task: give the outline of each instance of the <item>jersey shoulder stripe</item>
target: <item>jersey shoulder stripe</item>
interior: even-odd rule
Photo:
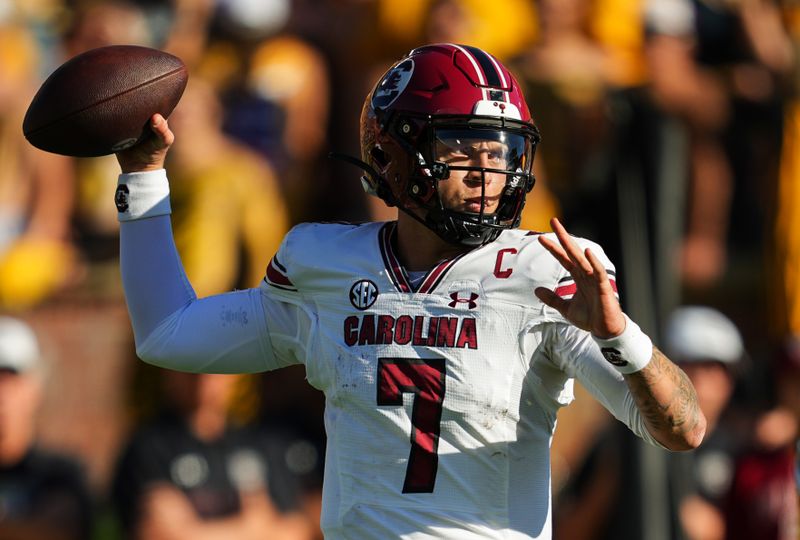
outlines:
[[[261,289],[276,295],[290,297],[304,292],[311,293],[309,287],[317,288],[334,279],[338,273],[346,273],[356,267],[367,253],[374,253],[378,230],[384,224],[378,223],[365,223],[361,224],[330,222],[310,222],[296,225],[285,236],[278,251],[268,264]]]
[[[270,261],[266,271],[264,282],[273,287],[284,290],[295,291],[298,290],[287,276],[285,267],[277,260],[277,253]]]
[[[568,275],[560,279],[554,291],[555,293],[564,299],[568,299],[572,298],[577,290],[577,286],[572,277]],[[619,295],[614,271],[606,268],[610,284],[617,298],[619,299]]]

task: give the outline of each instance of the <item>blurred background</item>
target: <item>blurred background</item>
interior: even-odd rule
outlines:
[[[112,200],[119,168],[114,158],[78,159],[43,153],[26,144],[21,120],[38,86],[60,63],[88,49],[115,43],[157,47],[181,57],[190,69],[190,84],[169,122],[178,139],[169,155],[175,237],[188,274],[199,296],[257,285],[283,234],[298,221],[392,219],[393,212],[362,193],[356,168],[327,158],[329,150],[358,156],[358,118],[365,95],[389,64],[422,43],[445,41],[476,45],[498,56],[517,75],[543,137],[536,163],[537,181],[525,209],[522,227],[546,231],[549,217],[559,216],[571,232],[598,241],[616,264],[623,307],[690,376],[710,422],[708,440],[697,452],[675,455],[642,446],[578,387],[576,402],[561,412],[553,449],[554,537],[561,539],[798,539],[796,439],[800,405],[800,4],[794,0],[215,0],[0,0],[0,539],[77,539],[320,538],[318,522],[325,439],[321,396],[305,383],[303,370],[288,369],[262,376],[183,376],[137,362],[118,275],[118,225]]]

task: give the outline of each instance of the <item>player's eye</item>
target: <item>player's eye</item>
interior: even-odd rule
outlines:
[[[489,161],[495,163],[500,163],[505,161],[505,153],[500,150],[495,150],[493,151],[489,151],[487,154]]]
[[[437,150],[437,155],[438,159],[447,162],[462,161],[470,159],[470,156],[468,148],[439,144]]]

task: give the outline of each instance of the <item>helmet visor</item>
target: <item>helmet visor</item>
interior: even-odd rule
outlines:
[[[451,170],[483,170],[488,172],[509,173],[529,173],[532,160],[533,149],[529,137],[504,130],[493,130],[471,129],[462,130],[448,129],[438,129],[434,131],[433,161],[443,163]]]
[[[436,186],[440,210],[463,221],[482,225],[508,228],[517,226],[525,196],[532,186],[533,180],[530,173],[534,143],[529,136],[517,132],[495,128],[491,129],[435,129],[431,148],[434,168],[441,171]]]

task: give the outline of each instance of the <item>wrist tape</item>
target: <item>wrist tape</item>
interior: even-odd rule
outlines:
[[[625,329],[620,335],[607,339],[601,339],[593,336],[606,360],[610,363],[620,372],[624,374],[634,373],[641,370],[650,362],[653,352],[652,340],[642,331],[638,325],[625,315],[626,323]]]
[[[118,219],[122,222],[148,218],[171,213],[169,198],[169,186],[165,169],[155,171],[120,174],[114,201],[118,211]]]

